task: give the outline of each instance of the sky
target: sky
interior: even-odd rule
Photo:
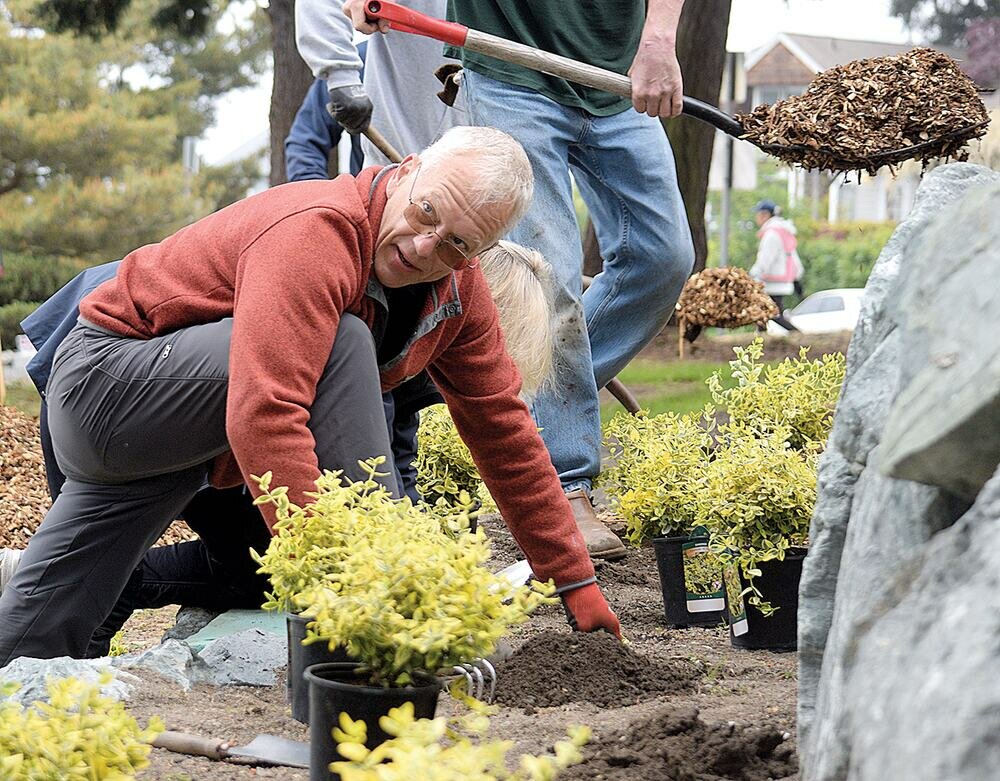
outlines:
[[[896,42],[905,42],[909,39],[902,23],[888,14],[890,0],[773,0],[733,0],[727,45],[729,51],[748,51],[768,43],[778,32],[783,32]],[[271,81],[267,76],[257,87],[234,91],[218,100],[216,123],[197,144],[199,153],[207,164],[219,162],[256,137],[266,137],[267,130]]]

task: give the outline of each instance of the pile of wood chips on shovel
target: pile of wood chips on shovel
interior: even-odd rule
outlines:
[[[806,169],[823,169],[835,172],[862,170],[874,175],[879,167],[896,165],[907,159],[926,161],[936,158],[967,159],[966,144],[985,134],[989,118],[975,86],[950,56],[928,48],[916,48],[902,55],[859,60],[818,73],[803,94],[754,108],[752,112],[735,117],[747,131],[743,137],[756,144],[790,146],[787,150],[766,150],[786,162],[799,164]]]
[[[778,309],[772,300],[764,291],[763,284],[752,279],[745,270],[733,267],[707,269],[693,275],[686,282],[675,308],[678,321],[686,331],[690,342],[702,327],[733,328],[748,325],[764,326],[770,318],[778,314]]]

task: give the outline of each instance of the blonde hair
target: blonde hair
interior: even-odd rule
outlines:
[[[551,302],[552,278],[550,267],[539,252],[502,239],[497,245],[480,256],[480,264],[499,313],[500,324],[505,340],[507,351],[518,368],[522,377],[522,396],[529,400],[550,381],[554,357],[554,344],[551,320]]]
[[[475,175],[469,178],[470,208],[477,209],[488,205],[503,204],[511,210],[500,234],[518,224],[530,205],[533,192],[533,172],[523,147],[513,137],[495,128],[475,126],[458,126],[451,128],[418,155],[425,166],[453,165],[455,156],[468,156]]]

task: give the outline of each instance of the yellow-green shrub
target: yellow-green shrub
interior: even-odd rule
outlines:
[[[486,511],[494,511],[497,506],[488,492],[468,448],[461,439],[446,406],[439,403],[421,411],[418,433],[418,452],[414,463],[417,470],[417,489],[423,499],[430,504],[460,505],[466,496],[476,497]]]
[[[385,686],[410,684],[416,672],[430,674],[494,652],[498,640],[514,625],[523,622],[536,607],[548,601],[553,588],[539,583],[511,591],[509,582],[483,566],[491,555],[484,532],[453,534],[446,531],[440,515],[424,505],[415,506],[407,499],[395,500],[373,480],[345,485],[338,475],[328,474],[319,481],[315,499],[301,509],[289,504],[284,488],[269,490],[269,474],[259,481],[264,492],[256,502],[274,502],[279,519],[278,535],[260,561],[275,588],[267,607],[289,603],[314,620],[307,626],[307,642],[320,640],[345,649],[350,657],[362,662],[371,684]]]
[[[652,417],[644,412],[635,416],[623,413],[616,415],[605,427],[605,443],[614,458],[614,466],[604,471],[599,478],[599,485],[605,489],[617,513],[627,522],[629,540],[637,545],[655,536],[688,534],[698,523],[701,489],[711,441],[701,420],[697,416],[666,413]]]
[[[367,729],[365,721],[354,721],[342,712],[339,728],[333,729],[339,752],[347,760],[331,763],[330,768],[345,781],[511,781],[553,781],[563,769],[582,761],[581,747],[589,740],[590,732],[585,726],[568,729],[567,740],[556,742],[553,754],[540,756],[522,755],[516,770],[509,769],[505,758],[513,745],[512,741],[473,741],[470,737],[450,728],[445,718],[414,719],[412,703],[405,703],[379,719],[379,726],[392,737],[371,751],[364,746]],[[487,720],[476,733],[481,734],[488,726]]]
[[[348,482],[340,472],[327,472],[318,479],[312,501],[302,508],[289,502],[283,486],[270,491],[271,472],[258,479],[263,492],[255,504],[273,503],[276,507],[275,533],[265,554],[250,553],[260,565],[258,572],[268,575],[272,588],[264,605],[265,609],[295,610],[303,606],[295,601],[298,594],[330,580],[341,571],[346,550],[357,536],[378,533],[383,530],[399,531],[415,511],[407,498],[394,503],[389,494],[374,478],[378,466],[384,458],[365,463],[370,476],[364,481]],[[429,527],[444,528],[456,533],[469,528],[470,502],[467,497],[464,505],[457,501],[454,506],[424,507],[421,516],[429,521]]]
[[[767,615],[772,610],[753,586],[753,578],[760,574],[759,564],[768,560],[783,559],[788,548],[806,546],[808,538],[809,525],[816,499],[816,454],[793,449],[788,442],[788,430],[776,429],[769,437],[757,438],[752,431],[729,425],[720,434],[721,442],[713,460],[706,467],[700,523],[709,530],[711,550],[718,554],[723,564],[736,563],[751,585],[750,603]]]
[[[724,387],[721,372],[717,372],[706,381],[715,403],[726,411],[732,424],[747,429],[755,436],[768,436],[779,429],[786,430],[789,443],[796,449],[823,449],[830,430],[834,409],[845,373],[845,358],[841,353],[833,354],[811,361],[807,359],[807,348],[803,348],[798,359],[786,359],[774,367],[760,363],[763,351],[763,340],[757,339],[745,348],[734,347],[737,358],[729,363],[736,386]]]
[[[156,718],[143,730],[121,703],[100,695],[100,686],[67,678],[48,682],[49,703],[36,702],[28,708],[13,700],[0,703],[0,778],[12,781],[74,781],[97,781],[133,778],[136,772],[147,766],[151,742],[164,727]],[[0,698],[16,690],[15,686],[0,687]],[[101,685],[111,680],[109,675],[101,680]]]

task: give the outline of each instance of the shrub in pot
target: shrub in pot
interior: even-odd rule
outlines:
[[[380,721],[380,727],[391,737],[372,750],[367,747],[367,728],[365,722],[353,720],[343,714],[334,733],[343,760],[334,762],[331,767],[343,781],[444,781],[452,779],[494,779],[498,781],[552,781],[566,768],[582,761],[581,747],[589,740],[590,730],[585,727],[572,727],[567,732],[567,739],[556,743],[552,754],[536,756],[523,754],[516,766],[507,760],[513,741],[488,741],[482,738],[489,726],[488,718],[481,716],[470,719],[416,719],[412,705],[407,704],[391,710]]]
[[[738,426],[725,426],[721,432],[719,446],[705,470],[704,501],[702,508],[702,523],[709,532],[711,549],[717,553],[725,567],[732,568],[743,581],[737,594],[733,588],[734,571],[727,572],[727,598],[733,637],[744,634],[742,625],[734,627],[741,615],[736,599],[745,597],[749,608],[745,613],[749,628],[766,633],[778,631],[777,627],[767,628],[761,620],[784,607],[756,583],[767,562],[781,561],[791,554],[798,560],[808,542],[809,525],[816,499],[816,453],[796,450],[789,445],[787,429],[776,428],[768,437],[756,437],[753,432]],[[787,634],[773,641],[782,647],[794,642],[794,616],[785,615],[781,622]]]
[[[721,568],[708,547],[707,537],[698,525],[705,469],[712,444],[705,418],[707,411],[700,416],[668,413],[655,416],[618,414],[605,427],[605,444],[613,458],[613,466],[602,473],[598,483],[606,492],[613,508],[626,522],[629,542],[638,546],[652,540],[656,554],[667,625],[678,628],[696,625],[714,625],[720,623],[722,605]]]
[[[309,640],[344,649],[354,665],[320,665],[305,672],[310,682],[310,721],[314,767],[325,768],[335,756],[330,731],[343,711],[354,717],[367,717],[372,748],[384,735],[377,731],[378,717],[405,700],[424,702],[426,710],[417,715],[432,716],[436,700],[438,671],[494,653],[497,641],[515,625],[524,622],[536,607],[551,600],[552,587],[540,584],[511,590],[509,582],[484,567],[490,556],[489,544],[483,532],[452,534],[443,530],[441,517],[405,500],[396,501],[383,491],[368,490],[363,502],[367,515],[358,519],[354,530],[347,529],[337,538],[336,561],[313,587],[296,594],[294,601],[312,620],[307,629]],[[343,503],[318,500],[307,508],[307,514],[333,513],[332,524],[343,514]]]
[[[260,566],[258,571],[268,575],[271,585],[264,608],[287,611],[289,661],[287,679],[288,697],[295,720],[308,721],[308,695],[302,676],[306,667],[316,663],[346,661],[348,657],[344,649],[319,643],[307,631],[309,615],[302,595],[340,573],[350,541],[360,536],[398,529],[414,511],[408,500],[393,501],[387,491],[374,479],[381,460],[373,460],[364,465],[369,474],[365,481],[348,482],[340,472],[327,472],[319,478],[313,500],[303,508],[290,503],[283,488],[270,489],[271,473],[258,479],[262,492],[256,504],[272,503],[276,508],[275,534],[263,556],[250,551]],[[424,515],[439,528],[458,535],[469,529],[470,504],[424,508]]]

